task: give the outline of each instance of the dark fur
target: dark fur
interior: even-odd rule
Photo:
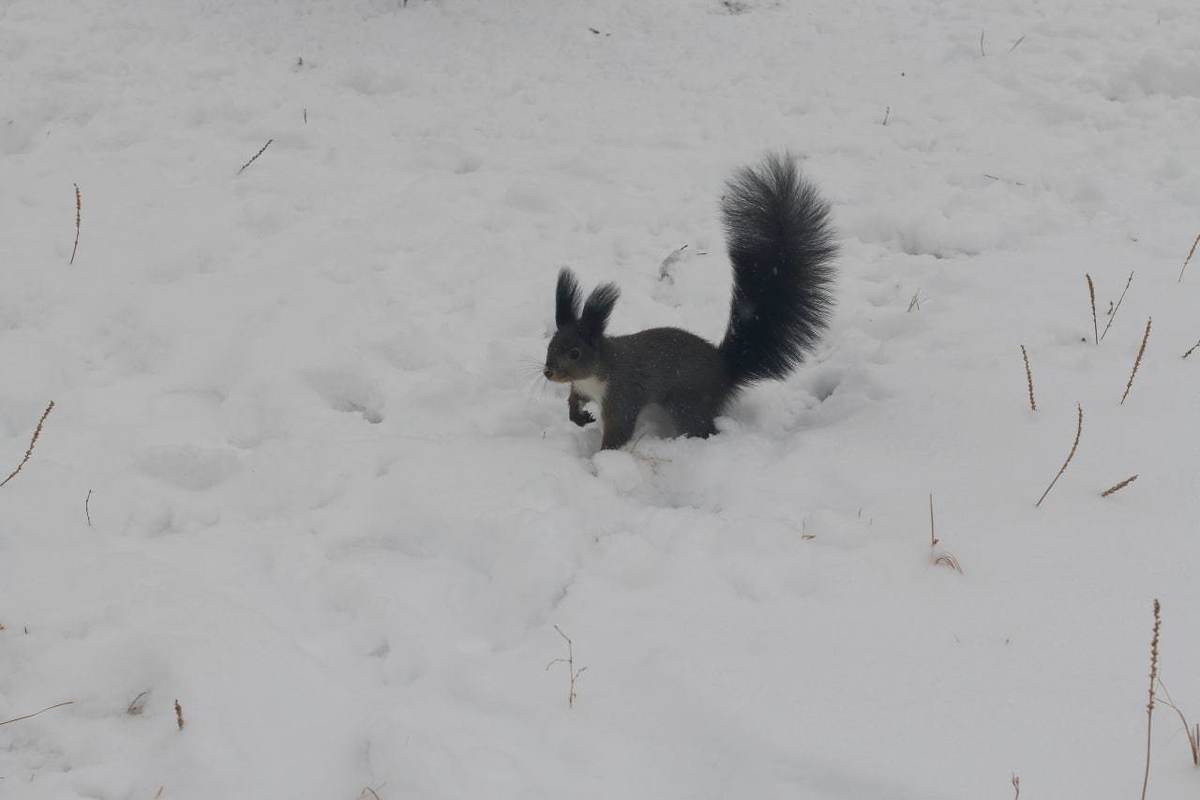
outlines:
[[[625,336],[607,337],[604,332],[619,293],[615,284],[599,285],[581,306],[582,290],[569,269],[559,272],[556,296],[556,332],[548,348],[545,371],[547,379],[572,383],[568,415],[579,426],[594,420],[582,407],[584,400],[599,399],[603,426],[602,449],[619,448],[631,438],[639,413],[649,404],[660,405],[670,416],[680,434],[703,437],[715,433],[714,420],[741,388],[761,379],[783,379],[812,348],[827,325],[832,303],[833,257],[837,254],[827,208],[812,185],[801,177],[791,157],[771,155],[758,168],[743,168],[731,180],[722,206],[733,273],[732,311],[725,336],[719,347],[678,328],[656,328]],[[606,384],[603,399],[584,396],[590,378]]]
[[[772,155],[758,169],[744,168],[731,179],[723,204],[728,249],[734,273],[730,321],[719,350],[731,366],[733,382],[739,386],[763,379],[783,379],[799,364],[827,326],[833,302],[830,290],[834,275],[831,262],[836,253],[828,206],[821,200],[815,187],[800,176],[793,159]]]

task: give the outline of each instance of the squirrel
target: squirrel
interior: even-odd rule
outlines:
[[[791,155],[769,154],[758,167],[743,167],[729,181],[722,205],[727,244],[733,272],[731,312],[724,338],[718,346],[680,328],[654,328],[623,336],[606,336],[606,328],[620,291],[613,282],[597,286],[584,301],[581,286],[569,267],[559,271],[556,288],[556,331],[549,344],[543,374],[549,381],[571,385],[568,401],[569,419],[580,427],[596,420],[582,407],[589,399],[599,405],[603,431],[601,449],[619,449],[631,439],[640,412],[649,405],[658,405],[668,413],[678,435],[706,437],[717,432],[714,421],[743,388],[760,380],[785,378],[811,350],[827,326],[832,308],[833,261],[837,252],[827,204],[800,173]]]

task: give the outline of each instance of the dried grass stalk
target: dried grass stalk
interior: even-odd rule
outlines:
[[[72,704],[76,701],[70,700],[52,705],[35,712],[6,720],[0,721],[0,725],[4,725],[32,718],[51,710]]]
[[[144,690],[134,697],[127,706],[126,713],[131,716],[139,716],[143,714],[146,699],[149,694],[149,690]]]
[[[1095,302],[1095,293],[1094,284],[1090,274],[1085,273],[1089,294],[1091,310],[1093,319],[1094,337],[1094,343],[1098,345],[1099,340],[1098,325]]]
[[[244,164],[241,167],[236,174],[239,175],[260,157],[273,141],[273,138],[267,140],[260,150]]]
[[[73,249],[69,262],[70,265],[73,265],[77,250],[80,235],[81,221],[81,213],[82,203],[81,192],[78,184],[74,184],[76,204],[76,231]]]
[[[935,528],[933,504],[933,496],[930,492],[929,499],[930,527],[931,544],[930,542],[931,549],[938,544],[938,540],[935,534]]]
[[[1138,478],[1137,473],[1119,482],[1101,493],[1101,497],[1107,497],[1115,493],[1133,482]]]
[[[1147,730],[1146,753],[1144,779],[1141,796],[1142,800],[1145,800],[1150,770],[1152,723],[1152,714],[1155,703],[1155,688],[1158,681],[1158,652],[1161,621],[1159,600],[1156,598],[1153,603],[1154,621],[1150,657],[1150,677],[1147,710]]]
[[[933,565],[946,566],[953,569],[959,573],[964,574],[961,565],[953,554],[947,551],[936,551],[936,547],[941,541],[936,537],[933,504],[933,497],[932,492],[929,496],[930,526],[930,560]]]
[[[1194,766],[1200,767],[1200,722],[1192,727],[1183,712],[1174,702],[1160,676],[1157,684],[1162,689],[1166,699],[1158,698],[1158,702],[1161,702],[1176,711],[1183,725],[1188,742],[1191,758]]]
[[[4,486],[18,474],[29,460],[42,431],[43,426],[46,419],[54,407],[55,403],[52,400],[45,409],[38,422],[26,452],[22,460],[12,472],[0,483],[0,487]]]
[[[1190,249],[1181,269],[1177,282],[1181,282],[1185,270],[1197,249],[1197,246],[1200,245],[1200,233],[1198,233],[1192,244]]]
[[[1078,415],[1077,422],[1077,430],[1073,444],[1066,460],[1056,475],[1035,505],[1035,507],[1040,507],[1043,501],[1064,472],[1075,454],[1080,440],[1082,428],[1083,414],[1081,405],[1077,404]]]
[[[1151,330],[1152,318],[1148,319],[1144,334],[1131,374],[1120,403],[1123,405],[1131,389],[1135,377],[1143,357]]]
[[[1033,383],[1030,365],[1025,345],[1020,345],[1023,357],[1027,380],[1028,396],[1032,412],[1037,410],[1034,394]]]
[[[185,722],[181,705],[177,698],[174,703],[174,710],[175,712],[178,730],[180,731],[184,730]]]
[[[943,551],[935,556],[933,560],[934,565],[946,566],[956,571],[960,574],[964,574],[962,567],[954,555],[948,552]]]
[[[1119,299],[1115,306],[1109,314],[1109,319],[1106,325],[1105,331],[1101,333],[1100,340],[1104,338],[1112,324],[1127,292],[1131,284],[1134,273],[1131,271],[1130,275]]]

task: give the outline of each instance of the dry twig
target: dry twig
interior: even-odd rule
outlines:
[[[1191,355],[1196,349],[1200,348],[1200,340],[1196,344],[1191,347],[1188,351],[1184,353],[1182,357],[1185,359]]]
[[[45,409],[38,422],[32,437],[28,448],[22,460],[12,472],[0,483],[0,487],[4,486],[18,474],[29,460],[42,431],[43,425],[47,417],[54,407],[55,403],[52,400]]]
[[[85,499],[85,515],[89,527],[92,527],[92,521],[90,515],[90,498],[93,494],[93,490],[89,489],[88,493]]]
[[[1143,356],[1151,329],[1152,318],[1148,318],[1146,329],[1128,382],[1120,404],[1123,405],[1130,391]]]
[[[576,683],[578,678],[587,668],[586,666],[576,670],[574,666],[573,653],[573,642],[556,624],[554,628],[565,641],[567,646],[568,654],[567,658],[555,658],[548,663],[545,669],[547,671],[553,666],[558,663],[563,663],[567,665],[569,673],[569,682],[568,705],[572,708],[577,696],[576,691]]]
[[[1062,466],[1056,475],[1035,505],[1035,507],[1039,507],[1066,469],[1075,454],[1080,440],[1082,428],[1083,414],[1081,405],[1077,404],[1078,415],[1077,422],[1077,430],[1074,441],[1067,458]]]
[[[174,703],[174,708],[178,729],[181,732],[184,728],[185,724],[181,704],[177,698]]]

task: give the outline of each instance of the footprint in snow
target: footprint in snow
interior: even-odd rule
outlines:
[[[384,420],[383,410],[384,402],[381,394],[372,382],[358,373],[351,370],[339,368],[309,370],[304,376],[307,383],[324,401],[331,409],[342,412],[359,413],[368,423],[377,424]]]
[[[229,449],[200,447],[191,445],[175,445],[147,448],[138,455],[136,461],[139,469],[146,475],[181,489],[193,491],[205,491],[221,484],[239,470],[239,462],[235,453]]]

